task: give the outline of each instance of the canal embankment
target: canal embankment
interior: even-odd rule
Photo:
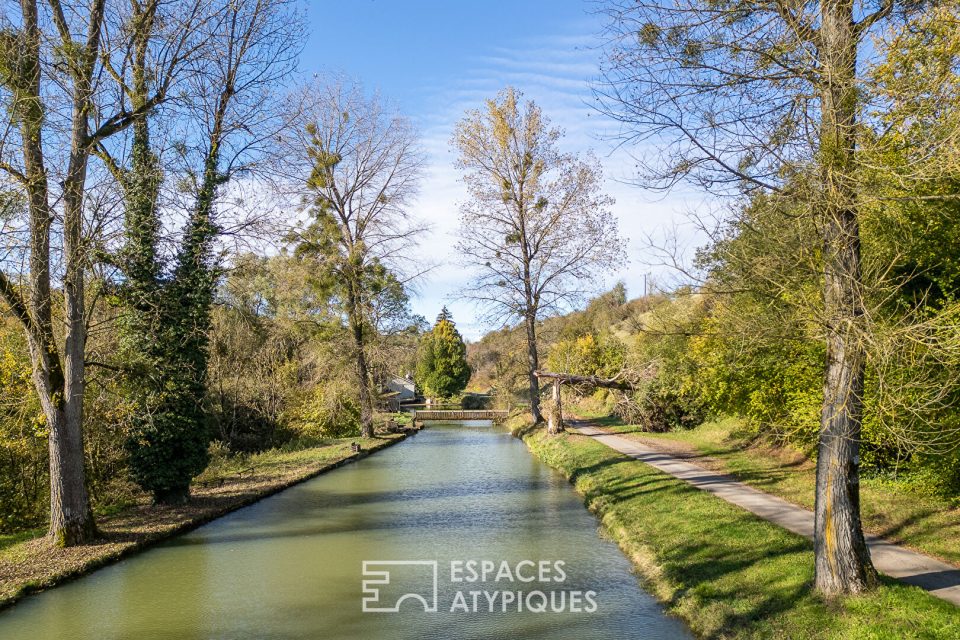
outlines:
[[[530,430],[521,424],[513,425],[536,457],[565,474],[610,536],[632,561],[646,588],[662,602],[668,612],[681,616],[700,637],[747,638],[960,638],[960,624],[955,607],[919,589],[884,577],[882,587],[867,595],[825,601],[813,592],[813,547],[810,541],[678,479],[604,445],[590,437],[572,432],[549,437],[543,429]]]
[[[377,638],[445,640],[449,638],[523,638],[527,640],[581,640],[585,638],[642,638],[646,640],[688,640],[692,637],[680,621],[664,613],[659,603],[642,589],[628,560],[611,541],[598,538],[596,521],[563,477],[531,455],[523,443],[488,420],[431,424],[410,443],[404,443],[260,501],[82,578],[30,597],[0,613],[0,636],[5,640],[102,640],[106,638],[260,638],[366,640]]]
[[[137,503],[114,514],[98,519],[98,527],[103,535],[97,543],[66,548],[56,547],[44,536],[20,542],[0,550],[0,609],[10,606],[25,595],[46,589],[91,572],[172,537],[191,530],[222,516],[404,440],[412,431],[379,435],[374,438],[348,438],[332,441],[319,446],[288,451],[276,450],[244,459],[241,463],[210,469],[200,476],[192,489],[190,503],[179,506],[153,506],[145,496]],[[354,451],[354,444],[359,445],[360,451]]]

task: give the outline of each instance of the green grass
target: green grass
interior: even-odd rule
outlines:
[[[358,442],[365,451],[378,444],[382,444],[383,439],[366,439],[357,437],[306,441],[295,441],[283,446],[256,454],[238,455],[215,451],[210,463],[205,471],[195,479],[194,486],[210,486],[251,475],[274,476],[310,465],[322,466],[328,463],[340,460],[352,454],[350,449],[351,443]],[[0,535],[0,558],[7,558],[4,552],[22,542],[45,535],[46,528],[35,528]],[[95,514],[99,518],[107,518],[121,514],[137,503],[134,499],[98,507]]]
[[[209,467],[195,480],[203,485],[221,480],[254,474],[272,475],[285,470],[298,468],[310,464],[321,465],[341,459],[350,454],[351,443],[358,443],[364,450],[368,450],[378,443],[382,443],[382,439],[375,438],[371,439],[354,437],[320,440],[309,442],[293,442],[281,447],[255,454],[239,455],[213,455]]]
[[[641,433],[638,426],[621,424],[614,418],[592,420],[614,432],[628,434],[634,433],[645,439],[686,443],[696,452],[710,458],[698,462],[729,474],[754,487],[810,509],[814,506],[815,465],[796,450],[776,448],[767,444],[752,443],[737,434],[743,431],[742,423],[733,417],[705,423],[694,429],[662,433]],[[960,508],[945,498],[918,492],[914,486],[867,475],[861,481],[861,517],[867,531],[960,566]]]
[[[0,534],[0,557],[2,557],[2,552],[7,549],[19,543],[44,535],[46,532],[46,528],[39,528],[20,531],[14,533]]]
[[[586,505],[600,517],[606,530],[632,559],[651,591],[660,598],[670,612],[683,617],[697,635],[708,638],[859,639],[960,639],[960,611],[952,605],[935,598],[920,589],[888,580],[870,595],[827,602],[812,593],[813,565],[812,543],[586,437],[568,434],[550,438],[540,429],[524,437],[535,455],[567,475],[585,498]]]

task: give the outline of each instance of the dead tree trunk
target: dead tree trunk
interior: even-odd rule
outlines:
[[[538,379],[547,379],[552,380],[552,406],[549,417],[548,426],[548,433],[554,435],[564,431],[562,414],[561,387],[562,383],[587,385],[595,387],[611,388],[623,390],[632,390],[633,386],[630,382],[614,379],[608,379],[595,376],[586,376],[562,373],[538,371],[534,371],[533,376]]]
[[[561,383],[559,379],[554,379],[552,385],[552,405],[548,422],[548,433],[554,435],[564,431],[562,415],[561,390]]]

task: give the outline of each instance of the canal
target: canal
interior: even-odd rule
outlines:
[[[0,639],[289,639],[615,638],[670,639],[691,637],[680,622],[667,616],[638,583],[619,548],[599,536],[596,521],[564,478],[529,455],[523,443],[488,422],[433,424],[409,440],[359,462],[311,480],[89,576],[26,599],[0,615]]]

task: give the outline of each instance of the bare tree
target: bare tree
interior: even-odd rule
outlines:
[[[0,167],[27,202],[29,273],[21,283],[0,272],[0,292],[28,335],[34,367],[34,381],[49,428],[51,501],[50,537],[59,545],[74,545],[97,535],[83,473],[83,408],[87,327],[85,284],[90,244],[83,231],[89,160],[95,146],[121,131],[163,101],[190,50],[185,37],[173,37],[155,63],[156,78],[144,103],[129,110],[109,88],[110,73],[126,67],[134,41],[153,25],[130,20],[130,6],[98,0],[71,2],[50,0],[44,8],[34,0],[22,0],[19,15],[5,24],[2,34],[2,97],[8,113],[0,148]],[[54,321],[52,283],[55,277],[63,287],[64,310],[62,347]],[[184,21],[170,19],[191,34],[190,11]],[[62,253],[63,273],[56,272],[55,254]],[[62,242],[62,252],[51,245],[55,241]],[[54,227],[61,213],[62,229]]]
[[[856,4],[851,0],[764,0],[742,4],[719,4],[688,0],[673,3],[610,1],[604,8],[610,19],[607,59],[603,79],[597,90],[601,110],[623,123],[622,140],[645,145],[638,159],[646,171],[641,181],[649,187],[669,187],[684,179],[717,193],[764,194],[803,203],[816,219],[822,242],[824,323],[827,336],[827,360],[819,438],[815,526],[816,588],[826,594],[865,591],[877,582],[864,539],[859,514],[859,456],[865,365],[864,311],[859,232],[856,142],[862,88],[856,65],[867,53],[862,45],[873,26],[892,15],[894,0]]]
[[[582,300],[585,293],[593,289],[596,275],[616,269],[624,260],[623,243],[618,234],[618,226],[609,208],[614,200],[602,193],[600,164],[591,156],[584,160],[556,148],[563,132],[553,127],[534,101],[522,104],[522,93],[509,87],[479,110],[470,111],[457,126],[452,142],[460,153],[457,165],[462,171],[471,199],[461,205],[462,220],[457,250],[476,274],[462,294],[485,309],[487,319],[505,325],[517,320],[524,322],[526,334],[527,375],[531,416],[541,423],[537,326],[543,314],[556,313]]]
[[[373,437],[373,392],[369,354],[377,323],[383,323],[385,311],[398,305],[405,310],[404,282],[419,274],[409,254],[424,226],[412,217],[410,206],[418,190],[423,160],[416,133],[409,121],[387,108],[377,96],[367,96],[359,84],[342,79],[308,85],[301,94],[304,126],[291,152],[309,172],[307,182],[314,221],[299,235],[297,251],[319,258],[331,292],[342,311],[352,339],[360,402],[362,435]]]

